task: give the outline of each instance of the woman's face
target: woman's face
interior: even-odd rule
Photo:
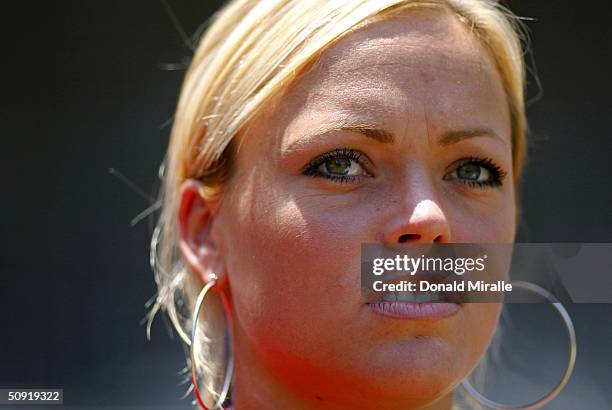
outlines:
[[[234,316],[236,378],[251,371],[241,367],[240,360],[271,375],[308,402],[341,404],[349,408],[391,408],[422,405],[446,394],[473,368],[488,345],[499,314],[498,304],[466,304],[449,317],[418,320],[390,318],[376,313],[362,302],[360,283],[360,244],[375,242],[505,243],[514,241],[515,217],[510,116],[502,82],[494,63],[479,41],[448,11],[422,9],[378,21],[344,37],[321,55],[319,62],[270,103],[236,137],[235,173],[213,218],[212,236],[220,251]]]

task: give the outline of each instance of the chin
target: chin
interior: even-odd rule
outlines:
[[[387,409],[398,409],[417,408],[437,400],[452,391],[469,370],[467,354],[461,352],[450,342],[439,337],[427,336],[416,336],[397,342],[389,342],[372,347],[367,351],[353,352],[345,357],[360,358],[344,365],[350,366],[342,376],[333,378],[339,383],[334,387],[335,392],[343,391],[350,392],[354,401],[350,408],[355,409],[368,408]]]
[[[375,364],[381,374],[387,381],[388,386],[397,386],[406,394],[405,387],[410,385],[410,390],[415,393],[419,391],[424,394],[436,395],[447,390],[452,385],[461,379],[462,372],[466,369],[466,355],[447,339],[435,336],[419,335],[385,346],[380,346],[378,354],[373,354],[371,358],[371,365]]]

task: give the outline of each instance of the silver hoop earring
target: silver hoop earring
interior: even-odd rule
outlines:
[[[189,340],[191,364],[192,382],[195,396],[202,409],[209,410],[204,403],[198,386],[196,370],[196,357],[194,347],[196,338],[197,326],[202,305],[206,296],[210,289],[214,288],[218,279],[216,275],[211,274],[208,281],[199,294],[196,303],[193,316],[193,320],[191,336],[190,342]],[[228,395],[233,373],[233,354],[232,350],[233,346],[231,317],[229,303],[224,293],[220,291],[220,296],[223,304],[227,322],[227,331],[229,339],[225,378],[224,379],[222,391],[214,405],[210,410],[217,409],[224,409],[223,404]]]
[[[572,321],[567,311],[554,295],[539,286],[529,282],[521,281],[511,281],[513,287],[516,287],[534,292],[543,297],[551,303],[563,319],[566,329],[566,333],[569,339],[569,360],[564,374],[560,382],[548,393],[537,401],[524,405],[519,406],[507,405],[495,402],[485,397],[474,388],[466,377],[462,382],[463,388],[481,404],[489,408],[499,410],[532,410],[539,409],[552,400],[559,394],[568,382],[574,369],[577,351],[577,345],[575,331]]]

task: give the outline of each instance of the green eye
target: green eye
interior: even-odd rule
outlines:
[[[327,178],[335,182],[354,182],[364,177],[370,177],[372,176],[361,163],[368,162],[367,158],[363,157],[361,152],[347,148],[341,148],[326,153],[316,158],[307,165],[303,170],[303,174],[315,177]]]
[[[466,160],[452,171],[443,177],[444,180],[455,180],[473,186],[478,187],[501,186],[506,173],[490,159],[486,158],[477,158],[473,157]]]
[[[335,176],[339,177],[346,176],[357,176],[364,173],[363,169],[356,159],[349,158],[348,156],[338,156],[336,157],[328,158],[318,166],[317,171],[324,175]]]
[[[350,171],[351,167],[351,160],[347,158],[333,158],[328,160],[323,164],[326,172],[331,173],[329,174],[346,175]]]
[[[473,163],[469,163],[458,167],[457,172],[457,177],[461,179],[471,180],[480,182],[485,181],[489,179],[489,172],[481,166]]]

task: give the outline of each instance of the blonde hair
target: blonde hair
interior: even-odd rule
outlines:
[[[484,0],[233,0],[211,18],[209,27],[202,36],[184,80],[174,120],[167,154],[160,170],[162,181],[160,196],[161,212],[151,243],[151,263],[158,288],[156,300],[149,316],[149,325],[158,310],[166,311],[179,334],[186,335],[191,327],[194,300],[204,284],[189,271],[178,248],[177,215],[180,184],[190,178],[201,180],[204,197],[211,198],[221,195],[223,185],[231,175],[232,159],[232,139],[268,100],[276,95],[310,65],[325,48],[356,28],[393,12],[416,7],[445,7],[451,10],[482,43],[490,53],[501,75],[511,116],[514,176],[517,184],[526,149],[527,126],[523,92],[525,80],[524,58],[521,45],[522,33],[518,19],[495,1]],[[214,359],[204,357],[201,372],[209,373],[211,381],[216,370]]]

